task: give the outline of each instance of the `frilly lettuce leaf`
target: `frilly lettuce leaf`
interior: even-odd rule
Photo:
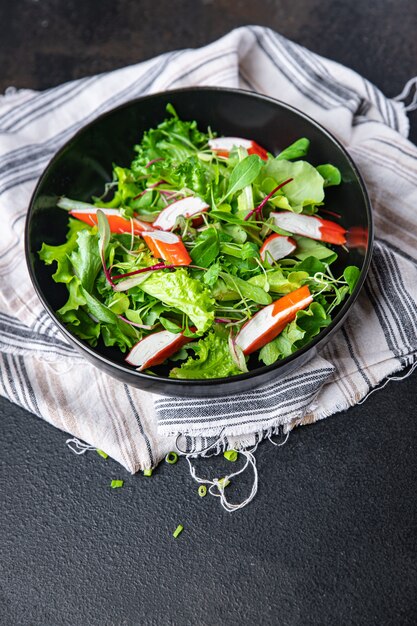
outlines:
[[[77,236],[77,248],[71,253],[70,260],[75,274],[79,279],[81,284],[87,291],[91,292],[93,288],[97,275],[102,265],[99,250],[99,237],[95,228],[90,230],[85,229],[80,231]]]
[[[59,316],[61,320],[66,326],[68,330],[76,335],[81,339],[87,341],[91,346],[96,346],[100,335],[100,323],[94,321],[82,308],[75,310],[69,310]]]
[[[185,269],[179,269],[172,272],[154,272],[138,287],[147,294],[160,300],[165,304],[169,306],[174,307],[187,315],[196,327],[198,332],[203,333],[211,326],[214,320],[214,300],[205,286],[199,281],[189,276]]]
[[[74,275],[69,257],[78,248],[77,239],[79,232],[85,230],[89,231],[90,227],[83,222],[70,218],[66,243],[56,246],[43,243],[38,255],[45,264],[49,265],[56,261],[57,269],[52,277],[56,283],[68,283],[73,279]]]
[[[194,350],[196,358],[189,357],[187,361],[180,366],[172,369],[169,375],[171,378],[184,379],[199,379],[220,378],[240,374],[241,372],[235,364],[231,355],[228,344],[228,331],[217,324],[214,329],[207,336],[188,346]]]

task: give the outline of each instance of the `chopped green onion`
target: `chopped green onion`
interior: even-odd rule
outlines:
[[[175,530],[173,534],[173,537],[176,538],[180,535],[184,528],[180,523]]]
[[[200,497],[205,497],[207,493],[207,487],[204,485],[200,485],[198,489],[198,493]]]
[[[178,460],[178,454],[172,451],[166,455],[165,460],[168,464],[175,464]]]
[[[116,489],[116,488],[120,488],[123,486],[124,482],[123,480],[112,480],[111,483],[111,488]]]
[[[152,469],[147,469],[143,470],[143,475],[147,477],[150,477],[152,475],[153,471]]]
[[[230,480],[226,479],[228,478],[223,477],[223,478],[218,479],[217,485],[218,485],[219,490],[222,490],[230,484]]]
[[[231,462],[235,462],[237,460],[238,456],[238,452],[235,450],[228,450],[224,452],[224,456],[227,460]]]
[[[102,458],[107,459],[109,455],[102,450],[100,449],[96,449],[97,454],[99,454]]]

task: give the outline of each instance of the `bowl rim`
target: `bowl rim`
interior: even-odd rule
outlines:
[[[64,335],[82,352],[87,352],[93,361],[98,360],[105,366],[114,368],[122,374],[128,375],[154,383],[161,383],[176,387],[186,386],[197,387],[210,387],[214,385],[224,385],[261,377],[292,363],[312,349],[317,348],[328,336],[339,329],[357,298],[363,286],[369,269],[373,251],[374,237],[374,223],[372,207],[365,183],[358,168],[346,149],[332,133],[311,117],[293,106],[272,97],[243,89],[211,86],[193,86],[157,92],[135,98],[108,110],[80,128],[53,156],[46,166],[38,180],[29,203],[25,223],[24,243],[26,264],[33,287],[46,311]],[[118,111],[148,100],[165,97],[169,101],[170,94],[196,93],[197,92],[228,93],[266,102],[288,111],[302,118],[314,126],[336,145],[348,162],[358,181],[364,199],[368,224],[368,245],[359,278],[354,290],[349,296],[331,323],[306,345],[287,357],[268,366],[264,365],[245,373],[228,377],[204,379],[176,379],[158,375],[150,375],[113,361],[100,353],[70,332],[57,316],[44,295],[30,260],[31,253],[29,235],[29,227],[36,198],[44,180],[64,152],[84,133],[95,124]]]

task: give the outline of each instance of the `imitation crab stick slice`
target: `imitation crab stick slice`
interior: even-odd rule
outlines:
[[[161,231],[153,231],[144,233],[143,231],[142,236],[151,251],[152,255],[156,258],[162,259],[168,263],[175,265],[189,265],[192,261],[180,237],[174,233]]]
[[[134,345],[132,349],[127,356],[125,360],[130,364],[136,367],[140,371],[153,366],[163,363],[166,359],[174,354],[183,346],[193,339],[184,336],[181,332],[176,334],[165,330],[149,335]]]
[[[278,260],[284,258],[292,253],[296,248],[296,242],[292,238],[278,234],[273,234],[266,238],[260,250],[260,254],[262,261],[269,260]]]
[[[247,139],[235,137],[220,137],[211,139],[208,142],[210,148],[220,156],[228,157],[233,147],[241,147],[246,148],[248,154],[257,154],[261,159],[266,160],[268,159],[267,151],[254,141]]]
[[[287,324],[294,320],[298,311],[306,308],[311,303],[313,299],[309,290],[308,286],[304,286],[286,295],[260,310],[247,322],[243,326],[235,338],[235,342],[241,349],[246,356],[261,348],[280,334]]]
[[[348,249],[358,248],[361,249],[366,249],[368,245],[369,233],[367,228],[360,226],[353,226],[348,229],[346,235],[346,244]]]
[[[158,228],[165,231],[171,231],[175,226],[177,218],[181,216],[188,218],[207,211],[210,207],[205,201],[196,196],[190,196],[176,201],[170,204],[164,209],[161,212],[153,223],[154,228]]]
[[[107,218],[111,232],[120,234],[123,233],[131,233],[133,228],[134,234],[140,234],[145,231],[152,230],[152,226],[135,218],[129,219],[124,218],[120,213],[118,209],[94,208],[83,208],[81,209],[74,209],[68,212],[70,215],[90,225],[97,225],[97,211],[101,210]]]
[[[293,213],[289,212],[274,212],[270,214],[277,226],[292,233],[318,240],[328,243],[342,245],[346,243],[346,229],[338,224],[331,221],[317,217]]]

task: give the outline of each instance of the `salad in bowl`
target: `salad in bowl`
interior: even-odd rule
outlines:
[[[326,208],[326,189],[343,183],[339,169],[328,162],[315,166],[308,161],[309,139],[303,136],[275,155],[248,137],[220,137],[214,128],[199,128],[196,122],[180,119],[172,105],[167,106],[167,118],[154,128],[148,129],[134,149],[136,153],[129,167],[113,166],[113,180],[105,184],[102,195],[85,202],[63,196],[58,199],[58,208],[68,213],[67,240],[59,245],[44,243],[38,253],[43,263],[54,266],[53,280],[66,286],[69,298],[55,313],[69,331],[94,348],[100,341],[123,352],[127,367],[156,376],[162,367],[171,379],[196,380],[232,377],[260,366],[274,364],[300,350],[332,322],[334,311],[354,289],[361,272],[355,265],[346,265],[340,273],[332,270],[339,254],[349,243],[349,236],[340,215]]]

